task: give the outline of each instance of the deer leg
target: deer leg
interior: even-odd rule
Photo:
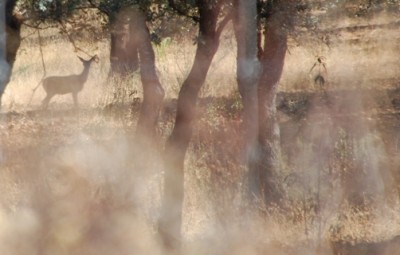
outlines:
[[[77,107],[78,107],[78,96],[77,98],[78,94],[79,93],[72,93],[73,100],[74,102],[74,106]]]
[[[43,109],[47,109],[48,105],[50,101],[53,96],[54,95],[49,94],[48,93],[44,99],[43,99],[42,103],[42,107]]]

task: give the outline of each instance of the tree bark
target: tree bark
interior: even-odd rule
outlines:
[[[0,6],[0,71],[0,108],[1,106],[1,97],[4,91],[6,85],[9,78],[9,71],[10,67],[7,61],[6,56],[6,23],[5,12],[6,14],[5,7],[5,3],[1,1]]]
[[[145,18],[143,13],[138,13],[137,18],[130,26],[130,32],[131,36],[129,48],[133,48],[138,45],[137,51],[139,56],[139,64],[141,77],[141,81],[143,86],[143,100],[139,116],[137,127],[137,135],[143,135],[149,139],[153,139],[156,135],[156,126],[162,104],[165,94],[164,90],[160,82],[156,72],[155,55],[151,42],[150,33],[146,23]]]
[[[138,70],[139,66],[139,61],[138,54],[137,50],[125,51],[123,44],[126,39],[127,41],[128,35],[123,31],[118,30],[112,32],[110,40],[110,47],[111,45],[110,54],[110,67],[111,65],[110,74],[111,76],[116,75],[123,77],[127,76]]]
[[[21,42],[20,31],[21,24],[19,20],[13,15],[13,11],[17,0],[7,0],[7,1],[0,3],[2,9],[0,14],[1,18],[0,25],[1,27],[0,34],[6,34],[6,37],[1,36],[0,66],[1,70],[0,75],[0,109],[1,107],[1,101],[5,88],[8,83],[10,79],[12,68],[15,61],[17,52]]]
[[[197,2],[200,16],[199,27],[199,37],[193,65],[189,74],[183,84],[179,94],[175,124],[173,131],[166,143],[165,156],[165,161],[164,194],[158,228],[165,248],[170,251],[174,251],[179,253],[181,242],[181,233],[182,215],[184,191],[184,158],[191,138],[193,127],[193,121],[195,117],[196,103],[198,97],[199,91],[205,80],[213,58],[219,46],[219,34],[217,31],[217,21],[220,8],[213,7],[206,0],[202,0]]]
[[[112,30],[111,37],[110,61],[111,65],[111,75],[116,75],[125,78],[140,68],[141,80],[143,87],[143,100],[137,126],[137,131],[138,137],[144,141],[149,139],[153,140],[156,134],[156,126],[163,99],[165,94],[160,82],[156,73],[155,54],[151,42],[150,33],[147,27],[144,14],[137,8],[131,7],[120,11],[116,17],[110,17]]]
[[[235,4],[236,13],[234,21],[234,27],[237,44],[237,79],[240,93],[242,97],[243,105],[243,128],[244,162],[248,168],[248,198],[259,197],[260,188],[259,187],[259,180],[257,174],[255,165],[258,161],[259,156],[258,135],[259,130],[258,119],[258,83],[261,70],[257,55],[258,50],[257,43],[257,0],[237,0]]]
[[[138,70],[139,66],[138,45],[134,45],[130,42],[131,34],[130,28],[131,20],[136,20],[135,13],[123,10],[114,17],[113,16],[109,17],[110,21],[111,32],[110,45],[110,75],[115,75],[123,77],[131,75],[134,72]]]
[[[259,114],[259,134],[258,138],[260,146],[261,155],[258,159],[259,161],[256,165],[257,176],[262,197],[266,203],[277,202],[282,194],[281,190],[276,179],[276,175],[280,169],[281,154],[280,145],[280,130],[276,112],[276,98],[278,85],[282,74],[287,47],[287,41],[286,32],[281,27],[279,23],[272,17],[268,22],[264,35],[265,36],[264,45],[264,51],[261,58],[262,66],[262,72],[259,84],[258,100]]]

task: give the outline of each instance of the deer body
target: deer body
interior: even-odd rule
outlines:
[[[42,100],[42,105],[45,110],[53,96],[58,95],[62,95],[71,93],[73,97],[75,107],[79,106],[78,105],[78,93],[82,90],[87,79],[91,63],[98,58],[95,56],[90,59],[91,60],[86,60],[79,58],[84,66],[82,73],[76,75],[62,76],[51,76],[44,79],[42,83],[44,89],[46,93],[46,97]]]

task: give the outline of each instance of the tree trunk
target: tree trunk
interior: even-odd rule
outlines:
[[[6,58],[6,27],[5,8],[6,10],[4,3],[0,3],[0,71],[0,108],[1,106],[1,97],[4,91],[6,85],[9,78],[9,70],[10,68]]]
[[[184,159],[192,133],[196,107],[196,103],[199,91],[205,80],[213,58],[218,48],[219,42],[219,35],[217,32],[217,21],[219,8],[212,8],[207,1],[198,1],[198,5],[200,17],[199,26],[199,37],[194,62],[190,72],[183,84],[179,94],[176,119],[173,131],[167,142],[165,152],[165,165],[164,194],[159,222],[159,232],[163,241],[166,250],[179,252],[181,241],[181,233],[182,215],[184,191]]]
[[[133,45],[130,43],[131,33],[130,28],[131,20],[136,20],[135,13],[126,10],[122,10],[115,16],[109,16],[110,22],[111,31],[110,46],[110,75],[124,77],[131,75],[131,74],[139,69],[138,45]]]
[[[150,34],[146,24],[145,17],[143,13],[137,8],[133,7],[121,10],[115,18],[110,18],[112,21],[111,48],[110,56],[111,70],[111,74],[116,74],[123,78],[133,74],[140,66],[140,71],[143,88],[143,101],[137,126],[137,130],[138,138],[146,140],[150,139],[153,140],[156,134],[156,126],[160,110],[164,96],[164,91],[156,73],[155,58],[155,54],[151,43]]]
[[[130,41],[131,47],[129,44],[128,48],[133,48],[138,45],[137,51],[139,55],[139,61],[141,80],[143,87],[143,101],[140,112],[137,127],[138,136],[143,135],[149,139],[153,139],[156,135],[156,126],[165,93],[160,82],[156,72],[155,55],[151,42],[150,33],[146,25],[144,14],[138,11],[137,19],[130,25],[130,32],[131,36]]]
[[[5,88],[8,83],[10,78],[13,65],[15,61],[17,52],[21,42],[20,31],[21,24],[19,20],[13,15],[13,11],[17,0],[7,0],[4,7],[4,2],[0,4],[1,8],[2,8],[0,16],[1,16],[0,27],[1,25],[0,34],[6,34],[6,38],[4,41],[4,37],[1,37],[0,48],[1,49],[0,56],[0,109],[1,107],[1,101]]]
[[[239,89],[243,102],[243,124],[244,162],[248,168],[248,179],[249,183],[248,192],[248,198],[259,197],[260,193],[259,182],[255,166],[258,160],[259,155],[258,144],[258,134],[259,130],[258,121],[258,84],[260,72],[260,64],[257,55],[258,50],[257,45],[257,15],[256,0],[239,0],[235,2],[236,12],[234,23],[235,34],[237,42],[237,78]]]
[[[110,52],[110,75],[113,76],[115,75],[123,77],[129,76],[129,75],[138,70],[139,65],[139,61],[138,54],[137,50],[133,50],[126,52],[123,45],[129,36],[123,30],[116,30],[111,33],[110,44],[111,47]]]
[[[259,181],[263,199],[266,203],[277,202],[282,194],[281,190],[276,179],[276,175],[280,168],[281,153],[280,146],[280,129],[276,114],[276,97],[278,85],[282,73],[287,46],[287,41],[286,32],[280,28],[280,23],[270,19],[265,31],[264,50],[261,60],[262,64],[262,72],[259,84],[258,104],[259,106],[259,140],[261,155],[255,171],[258,172],[257,177]]]

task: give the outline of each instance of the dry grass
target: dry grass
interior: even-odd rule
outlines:
[[[360,34],[345,34],[334,38],[331,48],[312,42],[290,47],[280,89],[282,94],[280,120],[282,133],[283,167],[278,177],[285,189],[285,199],[279,207],[260,208],[263,214],[248,212],[243,196],[245,170],[237,162],[237,147],[240,125],[240,101],[235,92],[235,45],[227,31],[201,94],[205,99],[200,102],[196,127],[186,161],[184,219],[183,232],[187,254],[332,254],[329,241],[341,242],[355,250],[367,243],[378,243],[400,234],[398,193],[400,184],[398,144],[398,113],[391,104],[396,87],[392,81],[398,81],[396,58],[399,48],[386,37],[394,32],[381,29]],[[5,107],[0,122],[0,254],[99,254],[123,254],[128,253],[161,254],[155,227],[160,204],[163,169],[161,154],[163,141],[170,132],[173,124],[174,100],[193,60],[195,47],[189,37],[186,42],[167,43],[156,49],[158,73],[167,93],[166,106],[160,119],[159,128],[161,139],[159,147],[143,147],[134,136],[138,106],[136,102],[142,91],[139,77],[135,74],[127,85],[113,80],[107,82],[108,64],[108,41],[81,43],[80,47],[100,56],[100,62],[92,67],[86,86],[80,94],[81,110],[72,110],[72,97],[54,97],[48,111],[37,111],[44,96],[42,89],[38,89],[29,105],[32,91],[43,75],[39,49],[34,41],[24,40],[3,102]],[[48,75],[63,75],[80,72],[82,68],[70,44],[62,38],[43,46],[44,58]],[[325,55],[327,68],[327,88],[321,89],[312,82],[314,73],[308,74],[318,55]],[[350,186],[370,198],[363,206],[355,207],[346,200]],[[346,41],[362,35],[365,42],[352,44]],[[43,36],[51,36],[55,31],[49,31]],[[321,96],[321,91],[326,91],[326,97]]]

